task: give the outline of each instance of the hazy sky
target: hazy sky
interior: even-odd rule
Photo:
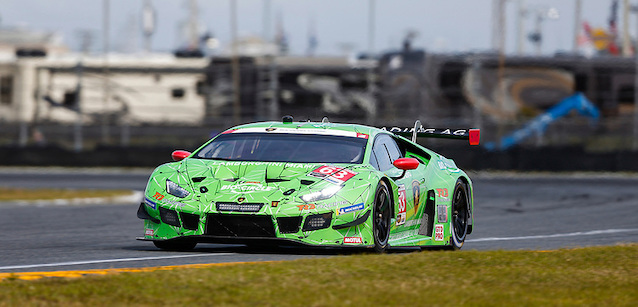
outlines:
[[[376,0],[375,52],[398,48],[407,30],[416,30],[419,34],[415,40],[415,46],[437,51],[455,51],[484,50],[491,47],[492,35],[492,0]],[[341,54],[343,44],[352,44],[356,51],[366,51],[368,44],[368,11],[370,0],[271,0],[271,26],[270,35],[274,35],[278,17],[281,16],[292,54],[304,54],[307,48],[309,28],[313,19],[318,41],[317,54],[332,55]],[[58,31],[63,34],[65,43],[73,49],[79,49],[77,30],[92,30],[95,34],[94,50],[102,50],[102,0],[0,0],[0,27],[25,26],[34,30]],[[111,16],[111,49],[128,50],[142,50],[141,15],[144,0],[110,0]],[[543,23],[543,53],[548,54],[558,50],[572,50],[575,0],[525,0],[526,5],[532,10],[555,7],[561,16],[558,20],[548,20]],[[152,49],[156,51],[171,51],[180,44],[178,26],[188,15],[186,0],[152,0],[157,13],[157,26],[152,41]],[[200,22],[202,26],[209,30],[224,43],[228,43],[230,36],[230,0],[198,0]],[[263,23],[265,0],[236,0],[238,12],[238,31],[241,36],[264,34]],[[583,18],[593,26],[607,27],[611,0],[583,0]],[[516,16],[518,0],[509,0],[507,6],[507,52],[516,51]],[[534,22],[531,16],[525,20],[526,33],[532,29]],[[635,32],[635,15],[631,14],[631,33]],[[622,24],[622,1],[620,1],[619,20],[619,31]],[[526,41],[526,52],[533,53],[533,46]]]

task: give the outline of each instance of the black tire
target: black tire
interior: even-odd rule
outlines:
[[[391,217],[392,199],[387,186],[385,182],[380,181],[375,194],[373,212],[373,226],[374,250],[379,253],[385,252],[388,246],[390,228],[391,226]]]
[[[450,223],[452,235],[450,245],[455,250],[460,249],[463,245],[469,230],[470,210],[470,201],[468,195],[468,189],[466,184],[459,179],[456,183],[452,197],[452,217]]]
[[[186,240],[168,240],[164,241],[153,241],[153,244],[158,248],[163,249],[161,250],[178,251],[186,251],[194,249],[197,244],[197,242]]]

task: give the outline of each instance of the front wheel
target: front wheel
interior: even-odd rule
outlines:
[[[154,245],[158,248],[163,249],[161,250],[178,251],[186,251],[194,249],[197,243],[197,242],[192,241],[180,240],[167,240],[165,241],[153,241]]]
[[[386,182],[380,181],[375,194],[373,212],[373,226],[374,250],[379,253],[383,253],[387,249],[388,245],[391,222],[391,197]]]
[[[470,218],[470,204],[467,184],[460,180],[457,180],[454,190],[452,202],[452,213],[451,226],[452,238],[451,247],[456,250],[460,249],[463,245],[468,232],[468,222]]]

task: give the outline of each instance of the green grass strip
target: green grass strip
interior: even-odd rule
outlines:
[[[119,305],[159,306],[164,305],[210,306],[477,306],[594,306],[636,306],[638,301],[638,244],[568,249],[544,252],[526,251],[441,251],[400,254],[367,254],[278,262],[139,273],[124,273],[101,276],[89,276],[77,279],[61,279],[49,278],[32,281],[5,279],[0,285],[0,306],[32,305]]]

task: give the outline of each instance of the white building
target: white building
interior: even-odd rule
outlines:
[[[170,54],[150,54],[83,56],[78,54],[50,55],[43,57],[21,57],[4,55],[0,60],[0,122],[11,123],[21,123],[46,122],[67,123],[76,122],[78,115],[75,107],[76,93],[79,87],[79,113],[84,124],[92,124],[100,121],[103,116],[109,116],[118,122],[132,125],[145,124],[165,124],[196,125],[201,123],[205,114],[205,98],[196,91],[205,80],[204,70],[209,60],[205,58],[177,58]]]

